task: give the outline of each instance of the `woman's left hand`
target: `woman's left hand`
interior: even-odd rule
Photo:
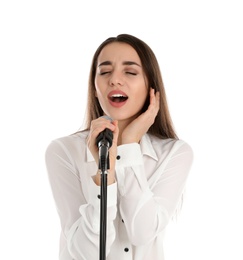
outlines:
[[[150,127],[154,122],[159,110],[160,105],[160,97],[159,92],[155,92],[155,90],[151,88],[150,91],[150,104],[145,112],[140,115],[127,126],[124,130],[122,134],[122,144],[132,143],[137,142],[138,144],[143,135],[147,132]]]

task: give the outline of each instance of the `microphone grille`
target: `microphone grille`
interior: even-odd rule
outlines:
[[[106,119],[112,122],[114,120],[112,118],[106,115],[102,116],[101,117]]]

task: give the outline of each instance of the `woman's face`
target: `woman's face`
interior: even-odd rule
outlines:
[[[142,68],[142,65],[139,57],[136,51],[129,44],[115,42],[107,45],[103,48],[99,56],[98,56],[95,80],[96,95],[103,110],[105,115],[109,115],[112,119],[121,120],[132,120],[139,115],[148,95],[148,87],[146,83],[146,78]]]

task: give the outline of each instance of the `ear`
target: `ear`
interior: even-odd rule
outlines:
[[[97,97],[97,91],[95,89],[95,97]]]

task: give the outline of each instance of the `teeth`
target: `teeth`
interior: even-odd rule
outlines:
[[[115,94],[111,96],[115,98],[118,97],[125,97],[123,95],[119,94]]]

